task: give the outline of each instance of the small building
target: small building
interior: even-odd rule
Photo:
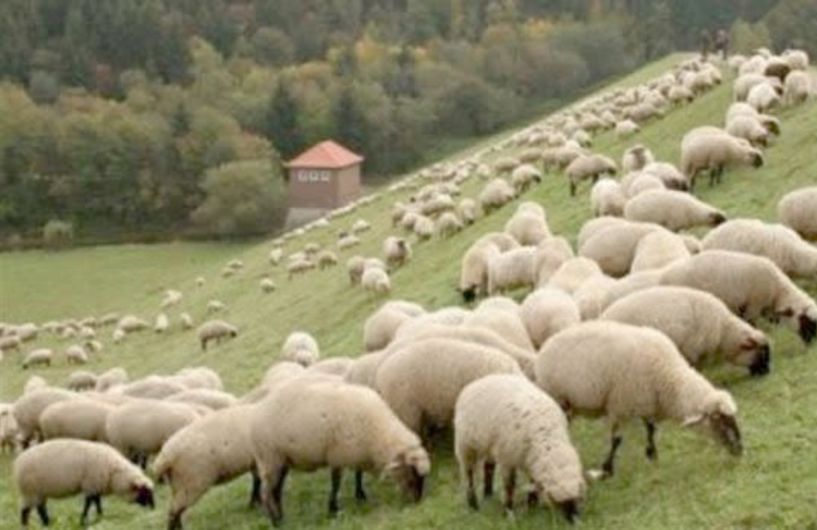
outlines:
[[[312,147],[284,165],[288,170],[289,201],[288,226],[295,226],[321,216],[327,211],[338,208],[360,197],[361,183],[361,166],[365,158],[328,139]]]

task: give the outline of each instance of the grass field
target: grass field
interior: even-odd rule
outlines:
[[[113,310],[155,317],[163,289],[176,288],[186,293],[180,311],[188,311],[201,322],[207,301],[216,297],[228,305],[223,317],[241,327],[240,338],[202,354],[193,334],[177,330],[161,338],[151,333],[133,336],[120,346],[110,345],[88,365],[93,371],[122,365],[134,376],[172,372],[185,366],[203,364],[220,371],[229,391],[239,394],[253,387],[277,355],[285,335],[298,328],[317,336],[325,356],[360,354],[363,320],[382,302],[349,286],[343,266],[287,281],[284,271],[267,265],[268,244],[173,244],[154,246],[101,247],[57,253],[35,251],[0,255],[0,321],[22,322],[97,315]],[[738,401],[746,452],[737,460],[706,439],[666,423],[659,428],[659,461],[652,465],[643,457],[643,430],[635,423],[627,428],[615,479],[592,485],[581,517],[585,528],[817,529],[817,348],[806,349],[790,329],[769,329],[773,342],[773,373],[762,380],[748,379],[744,372],[724,367],[706,368],[707,376],[730,389]],[[324,515],[329,472],[291,475],[285,494],[286,528],[359,528],[567,528],[559,513],[521,508],[512,519],[505,516],[497,500],[486,502],[478,514],[467,510],[448,442],[435,447],[429,495],[418,507],[402,502],[391,483],[370,479],[371,502],[357,506],[348,476],[342,491],[343,512],[333,521]],[[768,151],[764,169],[729,171],[720,187],[699,186],[699,195],[734,217],[747,216],[774,219],[776,202],[788,190],[817,181],[817,103],[780,112],[784,133]],[[450,239],[416,244],[414,261],[393,275],[393,298],[408,299],[432,308],[461,303],[456,288],[462,252],[482,233],[501,228],[514,209],[513,203]],[[595,139],[594,149],[619,158],[626,147],[638,141],[649,146],[659,159],[678,162],[681,136],[693,126],[720,123],[732,96],[728,82],[687,107],[674,111],[624,143],[609,132]],[[186,528],[251,530],[269,526],[262,514],[246,508],[249,481],[242,479],[211,492],[185,516]],[[379,256],[381,241],[390,233],[389,210],[403,194],[384,194],[382,198],[333,224],[287,244],[287,252],[311,242],[329,244],[359,216],[373,223],[362,245],[342,255],[341,262],[354,253]],[[543,203],[553,230],[572,239],[590,212],[586,186],[571,200],[564,177],[550,175],[521,199]],[[144,512],[118,501],[107,502],[107,514],[94,528],[132,530],[164,527],[168,491],[162,487],[157,511]],[[607,437],[603,421],[576,420],[570,429],[586,467],[595,467],[605,453]],[[16,499],[10,481],[11,457],[0,455],[0,529],[17,527]],[[18,356],[12,352],[0,365],[0,401],[13,400],[31,374],[20,369]],[[80,499],[49,504],[57,528],[77,528]],[[661,74],[682,58],[676,55],[650,65],[614,84],[628,87]],[[72,370],[60,360],[54,367],[35,371],[51,382],[60,385]],[[224,280],[218,273],[231,258],[241,258],[247,266],[240,276]],[[262,295],[257,281],[269,271],[279,287],[272,295]],[[480,181],[464,185],[463,195],[476,195]],[[36,343],[63,349],[67,343],[45,339]],[[803,284],[812,295],[817,295],[817,282]],[[208,282],[197,289],[193,280],[202,274]]]

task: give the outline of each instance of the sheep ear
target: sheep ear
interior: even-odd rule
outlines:
[[[692,416],[685,419],[682,425],[684,427],[688,427],[693,426],[700,423],[704,420],[705,416],[703,413],[698,415]]]

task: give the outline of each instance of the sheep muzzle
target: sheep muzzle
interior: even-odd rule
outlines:
[[[558,503],[557,504],[560,510],[569,523],[574,524],[578,518],[579,514],[579,509],[577,501],[573,499]]]
[[[760,376],[767,375],[770,371],[770,367],[771,351],[769,345],[765,344],[758,352],[758,354],[752,363],[749,367],[750,375],[755,376]]]
[[[817,321],[802,313],[799,317],[799,335],[805,344],[810,344],[817,335]]]

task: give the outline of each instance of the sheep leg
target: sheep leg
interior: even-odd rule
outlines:
[[[614,427],[611,434],[611,445],[609,453],[602,467],[604,477],[607,478],[614,476],[614,462],[616,453],[620,446],[623,440],[623,437],[617,433],[617,429]]]
[[[31,506],[26,506],[21,509],[21,525],[27,528],[31,510]]]
[[[338,497],[342,476],[342,468],[331,468],[331,486],[328,507],[330,517],[335,517],[339,510]]]
[[[265,482],[264,487],[265,491],[264,494],[265,506],[271,521],[274,526],[279,526],[283,518],[282,499],[283,488],[288,471],[288,466],[281,466],[270,474]]]
[[[252,486],[251,487],[251,494],[250,498],[249,507],[252,508],[261,502],[261,480],[256,470],[251,473]]]
[[[96,508],[97,516],[100,517],[103,515],[102,504],[101,499],[101,495],[97,494],[98,495],[95,495],[93,500]]]
[[[479,507],[477,496],[475,490],[475,481],[474,477],[475,473],[475,467],[474,462],[469,462],[466,466],[465,474],[467,481],[467,502],[470,508],[477,511]]]
[[[483,467],[483,477],[484,485],[483,494],[485,498],[491,497],[493,494],[493,485],[494,479],[495,463],[486,461]]]
[[[513,511],[515,487],[516,487],[516,471],[513,467],[505,470],[503,478],[503,481],[505,489],[505,509],[509,512]]]
[[[359,501],[364,503],[367,499],[367,495],[364,488],[363,479],[363,472],[360,470],[355,470],[355,498]]]
[[[43,526],[49,526],[50,520],[47,510],[45,501],[36,506],[36,510]]]
[[[177,510],[171,510],[168,519],[168,523],[167,530],[182,530],[183,527],[182,522],[182,516],[186,508],[181,508]]]
[[[651,461],[655,461],[658,455],[655,440],[656,427],[654,423],[650,420],[644,418],[644,423],[646,428],[647,434],[647,445],[645,454],[647,458]]]

